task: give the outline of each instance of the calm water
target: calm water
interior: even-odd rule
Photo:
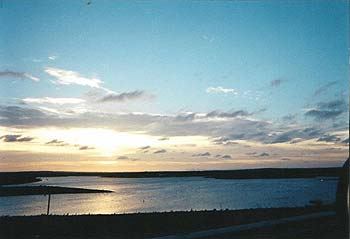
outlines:
[[[80,187],[94,189],[105,189],[114,191],[113,193],[93,194],[65,194],[51,196],[51,214],[98,214],[144,212],[180,210],[223,209],[241,209],[265,207],[280,207],[303,206],[309,204],[309,200],[321,200],[327,203],[334,202],[337,180],[316,178],[308,179],[277,179],[231,180],[211,179],[199,177],[183,178],[144,178],[133,179],[86,177],[53,177],[43,178],[43,182],[32,183],[26,185],[49,185],[73,187]],[[28,196],[0,197],[0,215],[33,215],[46,213],[47,196]]]

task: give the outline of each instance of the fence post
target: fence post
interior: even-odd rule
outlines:
[[[51,193],[50,195],[49,193],[48,198],[48,202],[47,211],[47,215],[49,215],[50,209]]]

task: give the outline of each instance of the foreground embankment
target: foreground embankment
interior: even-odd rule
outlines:
[[[53,215],[0,217],[0,238],[103,238],[147,238],[155,236],[169,235],[210,229],[243,224],[261,221],[301,215],[322,211],[333,210],[333,206],[318,206],[320,207],[308,206],[310,207],[292,208],[274,208],[260,209],[238,210],[211,211],[168,212],[104,215]]]

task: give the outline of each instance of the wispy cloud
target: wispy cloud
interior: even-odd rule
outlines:
[[[238,110],[236,111],[228,112],[212,111],[206,114],[206,117],[214,117],[229,118],[242,117],[252,115],[252,114],[244,110]]]
[[[57,139],[53,139],[55,140],[52,140],[48,142],[44,143],[47,145],[58,146],[68,146],[69,144],[63,141]]]
[[[160,150],[155,151],[154,154],[160,154],[165,153],[168,151],[164,149],[160,149]]]
[[[159,134],[163,137],[186,136],[204,136],[208,138],[208,141],[216,145],[222,145],[224,146],[242,144],[239,141],[257,142],[263,144],[279,144],[286,143],[293,144],[312,139],[316,140],[324,135],[329,134],[333,135],[337,128],[325,125],[310,126],[290,125],[280,125],[267,121],[248,118],[244,117],[245,113],[240,112],[240,110],[229,113],[222,112],[213,114],[205,113],[197,113],[185,120],[176,115],[166,115],[136,114],[130,113],[126,114],[90,112],[66,115],[62,113],[48,113],[42,110],[34,109],[27,106],[0,106],[0,125],[7,127],[24,127],[28,128],[39,127],[99,127],[108,128],[119,131],[140,131],[159,138]],[[143,146],[140,151],[148,150],[150,148],[147,144]],[[223,119],[214,117],[229,117]]]
[[[74,71],[67,70],[56,68],[51,67],[47,67],[44,69],[46,73],[52,76],[57,79],[53,82],[56,84],[65,85],[78,85],[87,86],[93,88],[101,88],[102,81],[96,78],[89,78],[81,76],[80,74]]]
[[[96,149],[94,147],[86,146],[81,146],[80,145],[79,150],[87,150]]]
[[[166,141],[170,139],[169,137],[163,137],[158,139],[160,141]]]
[[[284,143],[286,142],[295,143],[314,138],[318,137],[323,134],[323,131],[317,128],[311,127],[306,127],[308,128],[300,129],[291,129],[275,135],[271,137],[271,139],[267,142],[272,144],[279,143]]]
[[[97,101],[99,102],[123,102],[131,100],[146,99],[151,99],[155,97],[145,91],[132,91],[130,92],[125,92],[117,94],[118,93],[110,93],[104,96]]]
[[[340,138],[335,135],[324,135],[321,137],[316,141],[323,142],[337,142],[341,140]]]
[[[227,159],[232,159],[232,156],[230,155],[224,155],[220,158]]]
[[[333,81],[331,82],[330,82],[326,84],[321,86],[314,92],[314,96],[317,96],[325,92],[331,87],[332,87],[332,86],[337,84],[337,81]]]
[[[39,78],[35,77],[28,73],[23,72],[19,72],[15,71],[6,70],[4,71],[0,71],[0,78],[15,78],[25,80],[31,80],[36,82],[40,80]]]
[[[55,55],[52,55],[48,56],[48,59],[52,61],[56,60],[57,58],[57,56]]]
[[[84,103],[85,101],[84,99],[76,98],[59,98],[47,97],[44,97],[40,98],[25,98],[22,100],[26,103],[35,103],[42,104],[46,103],[51,104],[56,104],[60,105],[69,104],[75,104]]]
[[[4,142],[28,142],[33,140],[35,138],[31,137],[22,137],[22,135],[4,135],[0,137],[1,140],[2,138]]]
[[[346,102],[343,100],[332,100],[334,101],[325,102],[321,102],[317,104],[315,108],[307,110],[305,113],[305,116],[314,118],[317,120],[323,120],[334,119],[338,116],[347,111]]]
[[[268,157],[271,155],[268,153],[264,152],[258,155],[256,156],[259,157]]]
[[[229,94],[238,95],[238,93],[235,89],[231,88],[225,88],[221,86],[216,86],[218,87],[208,87],[206,90],[207,93],[222,93]]]
[[[45,67],[45,72],[55,78],[53,82],[54,84],[65,85],[76,85],[87,86],[93,89],[87,93],[86,96],[90,102],[96,103],[117,102],[123,102],[135,100],[149,100],[154,98],[155,96],[152,94],[142,90],[138,90],[134,91],[118,93],[106,88],[102,86],[103,82],[102,80],[95,78],[90,78],[83,76],[77,72],[69,70],[62,69],[50,67]],[[68,102],[72,102],[83,101],[80,99],[70,98],[66,98],[55,102],[67,102],[63,104],[68,104]],[[51,101],[46,103],[54,102],[53,98],[49,99],[45,99],[30,99],[34,102],[39,103],[39,101]]]
[[[205,152],[203,153],[194,154],[191,156],[196,157],[208,157],[212,155],[208,152]]]

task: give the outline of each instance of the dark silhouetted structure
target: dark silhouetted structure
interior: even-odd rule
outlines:
[[[339,177],[337,189],[336,201],[337,215],[338,219],[341,224],[345,229],[348,233],[349,229],[349,157],[346,162],[344,164],[342,168],[342,171]]]

